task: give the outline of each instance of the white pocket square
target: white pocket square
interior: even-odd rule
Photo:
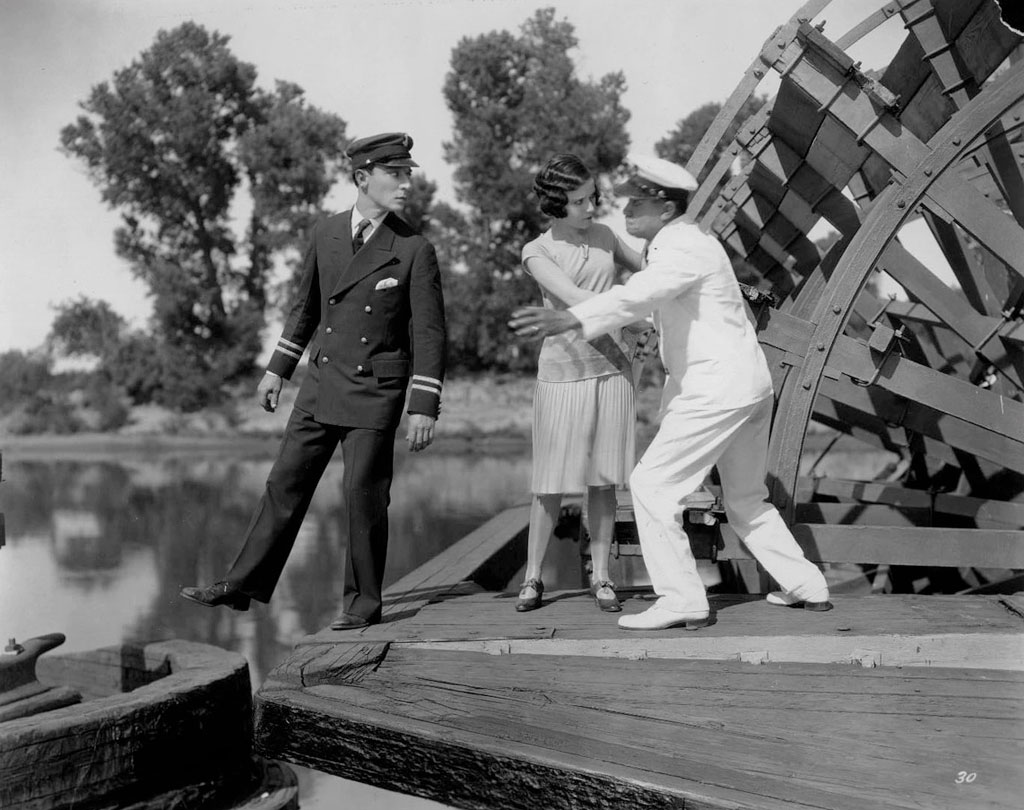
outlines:
[[[375,290],[382,290],[387,289],[398,286],[398,281],[395,277],[390,277],[381,280],[375,285]]]

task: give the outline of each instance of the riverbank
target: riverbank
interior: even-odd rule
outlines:
[[[30,457],[92,458],[115,455],[187,454],[191,456],[224,453],[255,457],[275,454],[299,386],[287,385],[276,413],[267,413],[257,406],[254,395],[245,395],[216,409],[184,414],[149,405],[132,408],[127,424],[115,431],[29,434],[12,434],[0,417],[0,451],[9,459]],[[485,377],[448,379],[445,383],[441,417],[436,430],[435,450],[454,452],[484,451],[490,453],[519,449],[531,439],[534,377],[497,375]],[[661,386],[642,384],[637,399],[638,447],[645,448],[657,430],[657,414],[660,402]],[[805,443],[805,451],[823,447],[835,437],[832,431],[812,430]],[[845,447],[859,444],[845,436],[838,444]],[[399,428],[399,447],[404,432]]]
[[[7,459],[34,458],[88,459],[114,455],[144,457],[157,454],[212,455],[224,453],[252,457],[274,456],[300,386],[291,384],[285,386],[278,409],[271,415],[257,406],[255,394],[248,392],[218,408],[184,415],[155,406],[141,406],[131,409],[127,423],[116,431],[82,431],[74,433],[15,433],[8,429],[7,420],[0,416],[0,451]],[[534,416],[534,392],[537,382],[533,376],[497,375],[446,379],[433,450],[450,453],[483,452],[490,454],[519,450],[529,442]],[[647,446],[657,429],[657,413],[663,388],[657,383],[641,384],[637,397],[637,430],[638,450]],[[811,428],[804,446],[804,451],[820,450],[835,437],[834,431]],[[842,437],[836,450],[860,444],[849,437]],[[398,428],[398,447],[402,446],[403,426]]]
[[[184,415],[152,405],[132,407],[127,424],[115,431],[60,434],[14,434],[0,421],[0,450],[11,458],[27,454],[89,457],[113,453],[143,455],[173,452],[210,454],[226,451],[256,455],[274,454],[298,390],[298,385],[286,385],[277,411],[271,414],[260,409],[253,395],[243,396],[218,408]],[[504,446],[519,447],[530,440],[532,425],[532,404],[535,380],[532,376],[499,375],[484,377],[446,379],[435,445],[456,452],[477,447],[496,452]],[[642,387],[638,397],[638,427],[642,437],[653,435],[660,394],[659,386]]]

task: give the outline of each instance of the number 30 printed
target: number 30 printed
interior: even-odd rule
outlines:
[[[955,783],[958,784],[969,784],[975,781],[977,777],[977,773],[973,772],[959,771]]]

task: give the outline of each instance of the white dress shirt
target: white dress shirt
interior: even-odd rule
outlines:
[[[351,235],[354,240],[360,221],[367,220],[371,223],[363,232],[362,236],[364,244],[377,229],[386,216],[388,212],[385,210],[375,217],[366,217],[354,206],[352,210],[351,225]]]

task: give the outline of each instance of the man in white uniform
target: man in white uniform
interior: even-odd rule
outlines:
[[[684,499],[699,488],[712,467],[718,465],[728,523],[783,590],[768,595],[771,604],[830,610],[828,587],[820,570],[806,559],[775,507],[769,503],[765,475],[773,397],[771,377],[727,255],[716,239],[703,233],[691,217],[685,215],[689,195],[698,185],[692,176],[680,166],[658,158],[630,156],[635,174],[615,192],[630,197],[625,212],[627,232],[646,241],[646,266],[625,283],[564,311],[529,307],[515,311],[509,325],[520,337],[539,338],[576,328],[588,340],[653,314],[666,373],[659,431],[631,475],[630,484],[642,554],[658,600],[645,612],[622,616],[617,623],[625,629],[650,630],[685,625],[689,630],[708,624],[709,605],[681,519]]]

